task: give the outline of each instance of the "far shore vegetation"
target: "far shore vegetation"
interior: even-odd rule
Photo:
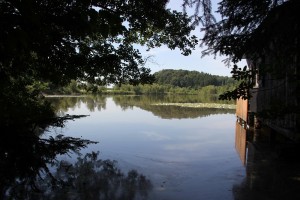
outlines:
[[[211,99],[218,99],[219,95],[236,87],[236,82],[231,78],[223,76],[217,76],[201,72],[182,70],[162,70],[154,74],[156,81],[152,84],[140,84],[136,85],[126,84],[110,86],[101,86],[94,84],[86,83],[73,80],[67,85],[62,87],[49,83],[38,83],[39,87],[41,87],[44,95],[70,95],[74,96],[95,94],[112,95],[174,95],[172,94],[181,95],[195,95],[203,97],[208,97]]]

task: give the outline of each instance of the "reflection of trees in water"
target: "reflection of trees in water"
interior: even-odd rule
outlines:
[[[156,116],[158,116],[164,119],[171,119],[175,118],[178,119],[191,118],[206,117],[210,115],[219,114],[226,114],[230,113],[234,115],[235,111],[231,109],[226,109],[206,108],[191,108],[187,107],[171,106],[158,106],[154,105],[154,106],[149,105],[149,106],[140,107],[151,112]]]
[[[57,110],[62,110],[60,118],[49,114],[37,106],[35,110],[38,115],[31,115],[34,112],[22,113],[22,119],[13,112],[7,113],[1,122],[0,159],[0,199],[96,199],[94,195],[100,195],[102,199],[133,199],[137,196],[146,197],[151,185],[149,181],[143,176],[134,171],[124,175],[116,166],[115,162],[109,161],[102,161],[97,158],[98,154],[89,154],[72,164],[62,161],[58,165],[57,156],[74,152],[79,152],[81,149],[94,142],[80,138],[66,137],[62,135],[50,136],[48,139],[43,133],[52,127],[63,127],[66,121],[85,116],[74,116],[70,115],[62,116],[64,111],[67,111],[71,107],[79,106],[81,103],[86,103],[90,109],[105,109],[106,97],[96,96],[95,97],[77,98],[47,98]],[[17,116],[19,120],[14,120]]]
[[[286,199],[293,200],[300,199],[300,164],[299,155],[300,151],[298,145],[291,142],[279,135],[276,135],[271,144],[270,141],[270,133],[263,129],[255,132],[248,132],[247,134],[252,136],[251,139],[248,135],[247,143],[247,147],[245,146],[247,154],[246,159],[246,177],[242,183],[233,186],[233,194],[236,200],[279,200]]]
[[[104,96],[97,95],[95,96],[90,96],[86,98],[81,99],[81,102],[86,104],[88,109],[92,112],[94,112],[96,108],[98,111],[105,110],[106,108],[106,97]]]
[[[56,97],[50,97],[52,98],[47,98],[47,101],[49,101],[54,109],[55,109],[56,113],[59,111],[62,115],[65,112],[67,112],[69,108],[75,108],[78,104],[78,98],[76,97],[62,97],[64,98]]]
[[[216,97],[207,97],[196,95],[142,95],[138,96],[132,95],[114,95],[116,96],[112,96],[114,101],[117,105],[123,106],[130,105],[130,106],[144,104],[148,104],[167,103],[220,103],[224,104],[228,103],[229,104],[233,104],[233,102],[231,101],[220,101],[216,99],[214,98]]]
[[[234,113],[234,110],[226,109],[197,108],[188,108],[172,106],[153,106],[153,104],[162,103],[193,103],[212,102],[216,103],[217,101],[208,100],[200,97],[196,95],[139,95],[141,96],[133,95],[113,95],[112,98],[116,105],[120,106],[122,110],[131,109],[135,106],[147,111],[151,112],[155,115],[160,117],[169,119],[174,118],[192,118],[203,117],[214,114],[219,114]],[[57,112],[64,113],[68,110],[79,106],[84,103],[91,112],[98,110],[106,109],[106,100],[107,96],[103,96],[97,95],[99,96],[75,97],[49,98],[49,99],[54,107],[55,107]],[[221,102],[224,103],[233,103],[231,102]]]
[[[193,108],[174,106],[164,106],[152,105],[152,104],[168,102],[169,103],[183,103],[190,102],[194,103],[197,102],[201,102],[201,99],[197,99],[193,94],[189,96],[132,96],[113,96],[113,99],[117,105],[121,106],[124,110],[129,108],[133,108],[135,106],[147,111],[152,112],[156,116],[166,119],[178,118],[179,119],[186,118],[190,118],[205,117],[214,114],[225,114],[230,113],[232,114],[236,112],[231,109],[225,109],[203,108]]]
[[[126,175],[120,171],[116,165],[116,161],[98,159],[98,154],[93,152],[92,154],[87,154],[82,158],[78,158],[77,162],[73,164],[63,161],[60,162],[57,166],[56,172],[53,176],[60,181],[53,190],[52,199],[70,199],[71,197],[74,199],[106,199],[108,200],[123,199],[127,200],[134,199],[139,196],[146,197],[151,187],[150,181],[144,176],[133,170],[129,171]]]
[[[106,96],[96,95],[92,96],[72,97],[55,97],[47,98],[48,101],[52,103],[51,104],[54,108],[57,113],[63,114],[69,110],[67,109],[75,109],[76,107],[80,107],[82,102],[83,103],[86,104],[87,108],[92,112],[94,112],[96,108],[99,111],[105,109],[106,109]]]
[[[121,172],[117,167],[115,161],[105,160],[100,160],[97,153],[86,154],[83,158],[79,158],[74,164],[63,161],[58,161],[57,156],[74,152],[78,153],[81,149],[94,142],[80,138],[66,137],[62,135],[52,136],[48,138],[31,130],[24,131],[24,129],[16,131],[12,127],[10,132],[2,133],[0,143],[0,199],[133,199],[136,197],[146,197],[151,187],[150,181],[136,171],[132,170],[126,175]],[[58,117],[56,125],[63,126],[63,122],[69,119],[73,119],[82,116],[67,116],[60,120]]]
[[[116,96],[112,96],[114,103],[122,108],[122,110],[131,109],[135,106],[138,107],[150,105],[159,102],[164,102],[166,101],[165,96],[159,95],[142,95],[138,96],[134,95],[114,95]]]
[[[93,142],[87,140],[59,135],[55,137],[51,137],[45,140],[31,131],[19,133],[13,132],[9,134],[3,134],[0,143],[0,183],[1,197],[6,192],[14,188],[24,184],[28,187],[35,188],[35,178],[41,175],[42,172],[50,176],[50,172],[47,164],[54,162],[57,155],[64,154],[70,152],[76,152]],[[23,193],[19,194],[21,198]]]
[[[53,163],[54,172],[50,173],[39,174],[39,176],[34,176],[31,180],[22,182],[18,181],[14,182],[7,190],[6,197],[20,199],[99,199],[116,200],[118,199],[131,200],[139,198],[146,198],[151,188],[151,183],[146,177],[133,170],[129,171],[126,175],[117,168],[116,161],[98,159],[98,153],[93,152],[77,159],[77,161],[73,164],[66,161],[61,161]]]

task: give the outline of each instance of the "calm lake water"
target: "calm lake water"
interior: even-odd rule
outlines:
[[[46,130],[40,127],[35,127],[31,130],[21,129],[17,126],[11,127],[11,131],[1,135],[0,146],[0,199],[7,200],[17,199],[36,200],[44,199],[53,200],[147,200],[184,200],[188,199],[197,200],[300,200],[300,145],[276,133],[263,125],[258,129],[245,129],[241,122],[236,120],[235,110],[222,108],[198,108],[180,107],[181,103],[202,103],[206,101],[196,96],[90,96],[79,97],[47,98],[52,104],[58,115],[65,117],[55,119],[73,118],[69,115],[88,115],[88,116],[67,121],[64,128],[53,128],[46,126]],[[99,143],[91,143],[82,149],[91,140]]]
[[[234,199],[233,187],[241,183],[245,176],[245,168],[235,148],[235,131],[236,121],[235,110],[225,109],[189,108],[174,106],[160,106],[152,104],[159,102],[197,102],[197,100],[178,98],[160,98],[140,96],[118,96],[110,97],[96,96],[98,97],[51,98],[52,103],[57,107],[57,113],[75,115],[90,115],[87,117],[68,122],[65,128],[52,130],[48,135],[61,133],[67,136],[78,137],[99,142],[91,145],[81,151],[82,154],[99,151],[101,159],[117,160],[119,169],[125,172],[134,169],[146,176],[151,181],[152,187],[146,199],[164,199],[168,200],[185,199],[216,199],[229,200]],[[65,155],[58,158],[70,161],[75,160],[76,156],[70,157]]]

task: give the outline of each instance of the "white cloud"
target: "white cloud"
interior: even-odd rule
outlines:
[[[142,131],[142,135],[143,133],[148,139],[158,141],[169,140],[170,138],[162,134],[155,132],[146,131]]]

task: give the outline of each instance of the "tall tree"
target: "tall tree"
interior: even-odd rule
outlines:
[[[86,0],[82,1],[58,0],[35,1],[9,0],[0,1],[0,12],[1,36],[0,51],[1,56],[0,63],[0,74],[2,83],[10,78],[17,78],[23,76],[60,82],[66,82],[72,79],[81,79],[99,83],[138,82],[148,82],[152,80],[148,69],[142,67],[143,61],[139,51],[133,48],[133,43],[141,43],[153,47],[165,44],[172,48],[180,48],[184,54],[188,55],[197,42],[195,37],[190,37],[189,33],[193,29],[188,18],[181,13],[169,10],[165,8],[167,1],[155,0],[146,1],[128,0]]]
[[[221,20],[216,20],[212,15],[211,4],[211,0],[184,0],[183,7],[192,6],[196,7],[194,18],[196,23],[202,22],[204,34],[201,44],[207,46],[202,55],[213,54],[220,54],[228,57],[227,62],[231,62],[236,63],[245,57],[250,60],[257,61],[257,67],[251,70],[235,65],[232,71],[234,78],[242,81],[240,85],[235,91],[226,93],[222,98],[250,98],[249,88],[253,86],[252,78],[257,74],[271,73],[273,77],[278,78],[285,76],[289,76],[289,80],[298,80],[300,76],[296,72],[299,67],[300,45],[299,40],[300,34],[299,21],[300,15],[299,11],[300,7],[300,1],[294,0],[220,0],[217,12],[221,15]]]
[[[45,103],[37,104],[38,84],[29,90],[26,86],[39,81],[50,81],[57,84],[66,84],[72,79],[87,81],[91,83],[105,84],[114,83],[148,83],[154,81],[149,69],[143,66],[144,62],[142,56],[133,45],[137,43],[146,45],[150,48],[164,44],[172,49],[177,48],[181,49],[184,55],[188,55],[198,42],[195,36],[190,36],[190,32],[194,29],[190,19],[182,13],[166,9],[167,0],[25,0],[0,0],[0,102],[1,106],[0,111],[7,114],[0,117],[1,124],[7,125],[19,118],[20,122],[27,121],[28,116],[34,116],[38,119],[42,119],[41,112]]]

